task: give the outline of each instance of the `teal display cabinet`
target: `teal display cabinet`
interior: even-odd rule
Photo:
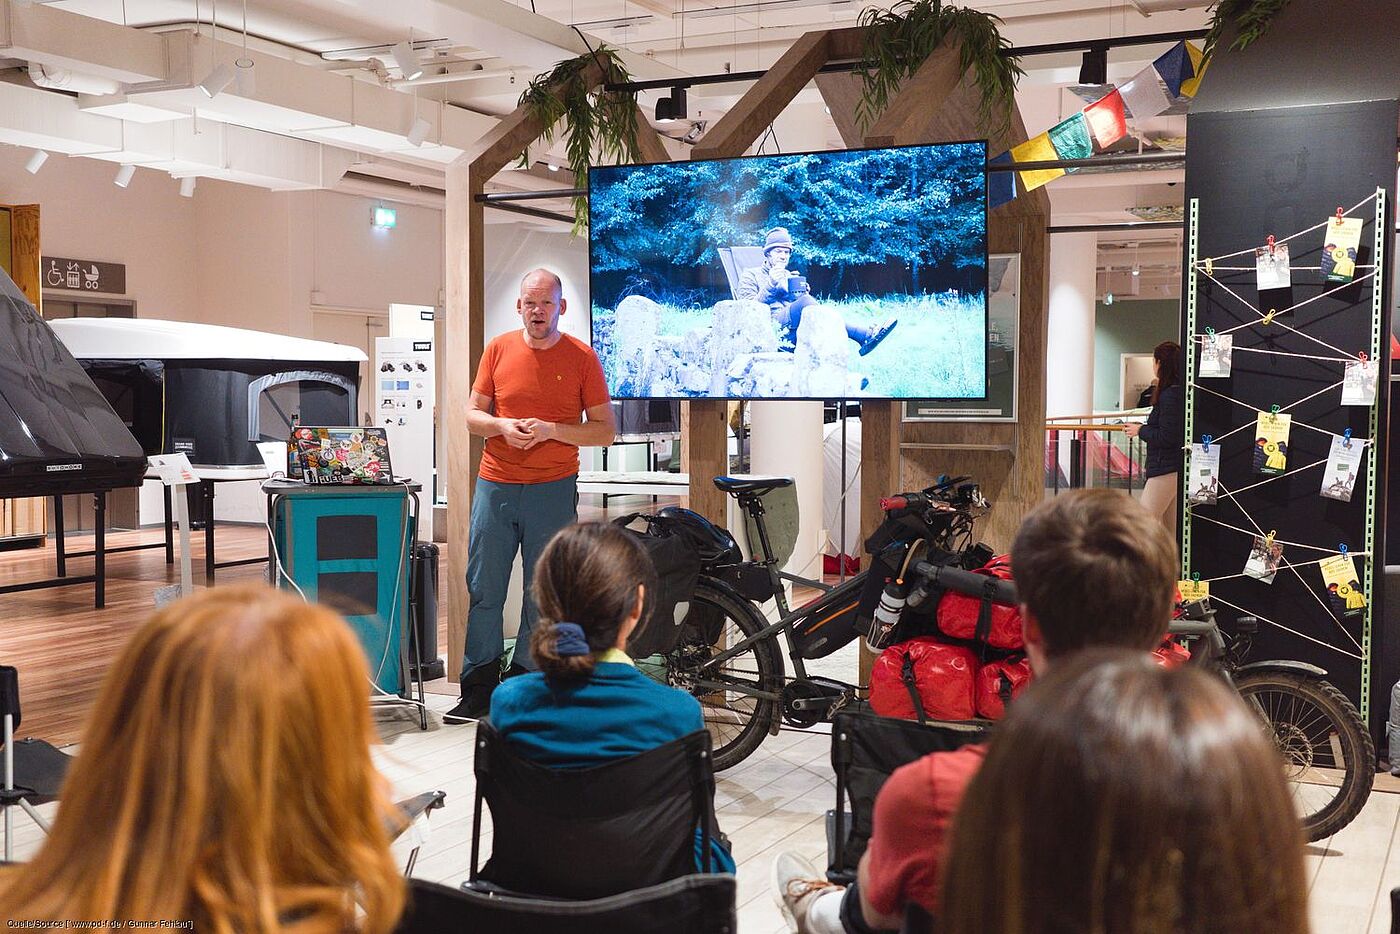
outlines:
[[[415,533],[419,484],[396,484],[391,486],[313,485],[274,479],[264,484],[275,556],[281,564],[273,569],[277,587],[301,592],[308,600],[329,606],[346,617],[364,649],[371,677],[383,696],[408,699],[408,647],[410,593],[409,556]]]

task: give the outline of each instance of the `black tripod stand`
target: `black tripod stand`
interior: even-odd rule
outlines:
[[[13,861],[13,810],[17,805],[47,834],[51,827],[34,805],[56,800],[70,757],[48,743],[38,740],[14,741],[14,731],[21,721],[17,669],[11,666],[0,666],[0,721],[3,731],[3,764],[0,774],[0,809],[3,813],[4,840],[3,859],[7,862]]]

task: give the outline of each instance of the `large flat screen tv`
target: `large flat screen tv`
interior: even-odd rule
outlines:
[[[986,141],[594,168],[589,173],[591,335],[614,398],[873,399],[984,399],[987,391]]]

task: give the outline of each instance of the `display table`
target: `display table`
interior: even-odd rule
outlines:
[[[321,603],[344,615],[364,648],[376,694],[372,702],[393,705],[417,705],[421,729],[427,728],[423,681],[417,679],[417,701],[413,700],[409,683],[410,655],[416,671],[421,671],[416,632],[409,619],[410,592],[409,557],[416,534],[419,484],[410,482],[384,486],[314,485],[279,479],[263,483],[272,538],[273,579],[276,585],[299,592],[309,601]]]

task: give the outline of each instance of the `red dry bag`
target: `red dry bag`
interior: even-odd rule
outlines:
[[[870,681],[870,704],[874,712],[882,716],[924,721],[930,719],[962,720],[971,719],[975,711],[973,681],[978,659],[970,649],[938,642],[933,637],[921,636],[886,648],[875,662]]]
[[[1028,659],[1022,654],[1001,660],[989,662],[978,670],[975,680],[975,703],[977,714],[987,719],[998,720],[1002,718],[1010,702],[1021,694],[1030,682],[1032,673]]]
[[[980,597],[949,591],[940,598],[937,614],[938,629],[945,635],[953,638],[973,640],[1001,650],[1018,650],[1024,647],[1019,607],[993,602],[991,587]],[[1011,580],[1012,576],[1009,556],[1002,555],[994,558],[975,572],[989,576],[989,584],[994,579]]]

